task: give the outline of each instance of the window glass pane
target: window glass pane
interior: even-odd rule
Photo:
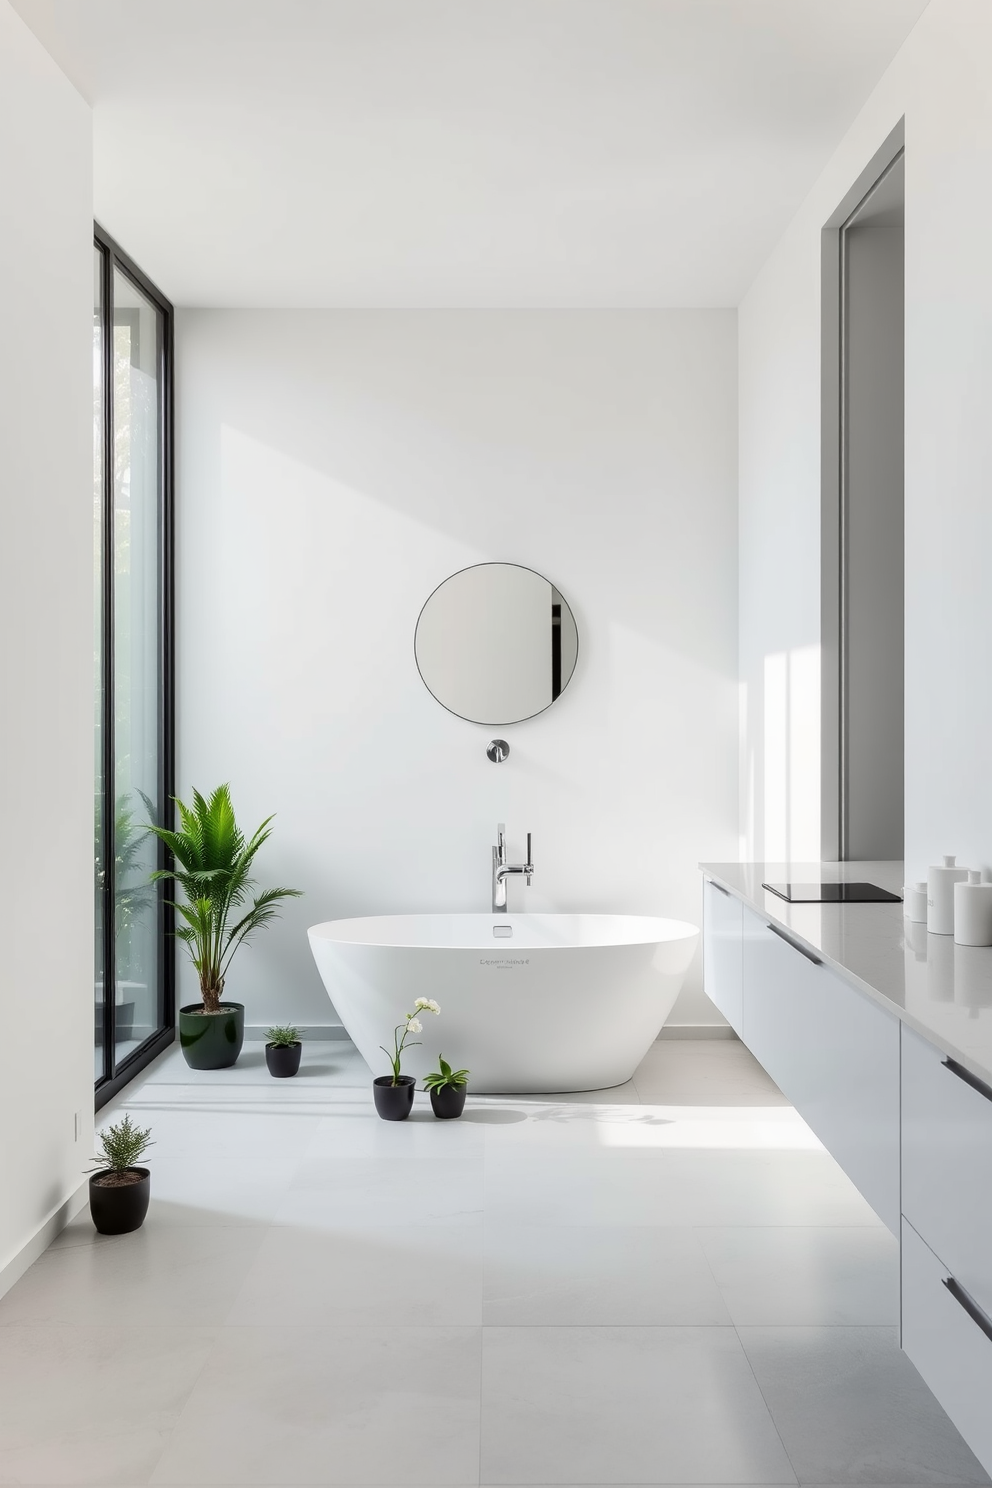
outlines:
[[[105,689],[103,646],[104,453],[103,340],[103,277],[104,255],[101,249],[94,248],[93,378],[94,386],[93,419],[94,482],[93,493],[94,555],[94,852],[95,875],[94,890],[95,973],[94,978],[95,1079],[99,1081],[106,1073],[104,1030],[104,932],[103,803],[104,777],[103,758],[104,742],[102,725]]]
[[[162,1025],[164,1009],[160,972],[159,891],[148,881],[157,861],[156,840],[146,831],[149,819],[160,820],[161,660],[161,448],[159,380],[163,326],[161,311],[114,266],[114,418],[114,652],[113,656],[115,781],[114,828],[116,1007],[116,1064]]]

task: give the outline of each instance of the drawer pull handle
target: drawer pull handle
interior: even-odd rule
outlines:
[[[794,940],[790,936],[773,924],[768,923],[767,928],[774,934],[814,965],[822,965],[822,960],[810,950]]]
[[[965,1083],[982,1095],[987,1100],[992,1101],[992,1087],[983,1081],[953,1059],[945,1058],[942,1062],[943,1066]]]
[[[943,1280],[943,1284],[958,1303],[991,1341],[992,1339],[992,1321],[984,1311],[952,1277],[948,1277]]]
[[[730,897],[730,891],[718,883],[711,879],[706,880],[711,887],[726,897]]]

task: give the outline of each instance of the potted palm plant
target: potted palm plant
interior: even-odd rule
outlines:
[[[299,1030],[293,1026],[275,1026],[268,1029],[266,1037],[265,1052],[266,1063],[269,1073],[274,1077],[281,1078],[295,1076],[299,1071],[302,1048]]]
[[[202,1002],[179,1009],[180,1042],[187,1063],[194,1069],[219,1069],[235,1064],[244,1039],[244,1004],[222,1000],[227,973],[236,951],[251,935],[277,917],[277,906],[288,897],[298,897],[301,891],[278,886],[256,895],[251,872],[256,854],[271,834],[270,815],[248,839],[237,825],[228,785],[223,784],[206,799],[196,790],[190,806],[175,798],[179,830],[149,827],[173,855],[173,868],[155,873],[152,877],[173,879],[182,891],[184,901],[170,901],[182,921],[174,933],[185,944],[199,978]]]
[[[97,1135],[103,1153],[94,1159],[95,1166],[89,1177],[89,1197],[91,1216],[98,1232],[109,1235],[128,1233],[140,1227],[148,1210],[150,1194],[150,1177],[148,1168],[135,1166],[150,1144],[151,1129],[140,1130],[126,1114],[120,1123],[108,1126]]]
[[[439,1070],[428,1074],[424,1081],[424,1087],[429,1092],[434,1115],[440,1119],[452,1119],[462,1116],[465,1104],[469,1071],[466,1069],[454,1070],[443,1056],[439,1056]]]

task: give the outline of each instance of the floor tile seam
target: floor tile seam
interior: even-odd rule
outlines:
[[[16,1321],[2,1325],[12,1330],[60,1332],[168,1334],[196,1329],[214,1335],[207,1341],[212,1352],[225,1332],[240,1333],[250,1330],[261,1332],[307,1332],[323,1336],[335,1332],[417,1333],[432,1332],[478,1334],[481,1340],[485,1334],[493,1331],[514,1332],[522,1330],[568,1333],[580,1329],[586,1332],[610,1331],[637,1332],[651,1331],[668,1333],[709,1331],[738,1332],[731,1323],[543,1323],[431,1322],[396,1324],[384,1319],[378,1322],[255,1322],[223,1321],[206,1324],[175,1322],[149,1322],[107,1323],[84,1321]]]
[[[192,1379],[181,1404],[170,1427],[165,1428],[159,1427],[159,1435],[161,1446],[140,1481],[142,1486],[149,1485],[155,1477],[155,1471],[173,1441],[173,1437],[190,1401],[195,1393],[220,1340],[224,1324],[215,1324],[209,1330],[214,1335],[204,1355],[204,1360]],[[158,1324],[152,1323],[149,1329],[154,1329]],[[172,1328],[182,1324],[170,1324]],[[138,1488],[137,1480],[134,1488]]]
[[[527,1329],[544,1333],[559,1332],[566,1333],[580,1328],[587,1332],[606,1331],[642,1332],[648,1331],[672,1333],[676,1332],[721,1331],[728,1333],[737,1331],[732,1323],[654,1323],[574,1323],[568,1324],[556,1323],[546,1324],[534,1323],[508,1324],[483,1322],[482,1327],[483,1333],[494,1331],[516,1331]]]
[[[748,1222],[713,1225],[704,1224],[691,1226],[695,1231],[715,1231],[762,1228],[775,1229],[815,1230],[830,1229],[847,1229],[852,1231],[873,1230],[884,1230],[897,1246],[898,1241],[879,1219],[860,1223],[848,1221],[837,1223],[781,1221],[770,1221],[766,1223]]]
[[[529,1226],[527,1221],[518,1219],[514,1216],[508,1219],[491,1216],[489,1223],[515,1227],[601,1229],[655,1229],[669,1231],[699,1228],[714,1229],[730,1228],[755,1230],[797,1228],[786,1223],[765,1222],[759,1223],[736,1223],[720,1225],[698,1225],[692,1221],[667,1224],[654,1219],[582,1220],[573,1217],[565,1219],[552,1219]],[[803,1228],[832,1230],[847,1228],[871,1229],[871,1225],[855,1226],[825,1223],[821,1225],[810,1225]]]
[[[789,1229],[838,1231],[837,1230],[873,1231],[884,1227],[870,1220],[859,1223],[848,1220],[840,1221],[831,1221],[827,1220],[805,1223],[797,1223],[793,1221],[768,1219],[760,1221],[735,1221],[718,1224],[692,1224],[688,1227],[700,1230],[759,1230],[770,1229],[774,1230]]]
[[[795,1463],[787,1447],[768,1400],[757,1377],[754,1367],[743,1340],[740,1335],[740,1330],[735,1323],[734,1328],[735,1335],[749,1373],[766,1411],[767,1415],[797,1484],[801,1488],[799,1476]]]
[[[326,1323],[318,1321],[289,1323],[283,1322],[224,1322],[204,1326],[219,1336],[212,1343],[219,1342],[224,1331],[241,1332],[253,1329],[260,1332],[298,1332],[305,1331],[322,1336],[335,1332],[376,1332],[390,1334],[435,1332],[471,1334],[480,1333],[485,1325],[481,1323],[409,1323],[395,1324],[387,1319],[374,1323],[338,1322]],[[134,1324],[135,1330],[146,1331],[157,1328],[180,1327],[184,1325]],[[88,1323],[77,1325],[56,1325],[89,1327]]]
[[[175,1086],[157,1090],[154,1094],[144,1093],[130,1098],[121,1105],[126,1110],[158,1108],[178,1111],[199,1106],[205,1106],[218,1111],[234,1109],[243,1104],[273,1111],[284,1111],[310,1105],[320,1108],[314,1114],[319,1116],[321,1110],[344,1106],[365,1111],[367,1107],[364,1092],[337,1086],[333,1093],[325,1093],[311,1087],[294,1093],[273,1095],[259,1085],[242,1083],[228,1091],[217,1087],[206,1090],[194,1090],[188,1087]]]
[[[483,1469],[483,1433],[485,1398],[484,1361],[484,1324],[480,1323],[478,1334],[477,1363],[478,1395],[478,1428],[477,1432],[478,1442],[476,1482],[481,1484]]]
[[[699,1234],[700,1229],[714,1228],[715,1227],[693,1226],[693,1233],[706,1268],[726,1310],[728,1316],[736,1333],[736,1325],[728,1298],[716,1275],[705,1247]],[[739,1334],[737,1340],[740,1344]],[[743,1350],[743,1344],[740,1345]]]
[[[143,1479],[143,1485],[151,1485],[157,1469],[173,1442],[175,1435],[199,1385],[222,1340],[226,1325],[222,1324],[210,1330],[215,1334],[205,1354],[204,1359],[182,1401],[181,1405],[169,1427],[160,1431],[161,1446]],[[188,1483],[185,1488],[191,1488]]]
[[[518,1332],[522,1329],[528,1329],[535,1333],[570,1333],[582,1328],[586,1333],[601,1332],[645,1333],[649,1329],[655,1333],[686,1333],[713,1332],[736,1333],[734,1323],[482,1323],[482,1334],[494,1332]]]

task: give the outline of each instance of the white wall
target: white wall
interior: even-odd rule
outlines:
[[[5,834],[0,863],[0,903],[3,907],[3,954],[0,958],[0,1026],[3,1030],[0,1087],[0,1291],[17,1277],[52,1217],[78,1188],[92,1151],[93,1069],[93,800],[92,219],[90,112],[5,0],[0,0],[0,280],[4,287],[3,335],[0,339],[0,477],[4,531],[0,544],[0,699],[0,814]],[[74,1114],[84,1118],[81,1139],[74,1139]]]
[[[908,876],[918,878],[941,851],[957,851],[970,863],[992,864],[992,633],[988,604],[992,522],[992,197],[987,189],[992,155],[992,7],[984,0],[933,0],[860,115],[740,306],[741,585],[741,671],[745,707],[743,809],[746,857],[819,857],[819,264],[821,227],[904,114],[906,141],[906,855]],[[789,668],[794,676],[791,700],[785,694]]]
[[[266,881],[302,886],[307,896],[235,966],[228,991],[247,1000],[249,1023],[289,1017],[315,1023],[332,1020],[305,941],[305,926],[330,917],[386,911],[489,909],[491,842],[502,818],[516,859],[531,828],[537,869],[533,889],[510,884],[511,908],[634,911],[700,919],[699,859],[737,857],[736,535],[736,333],[734,312],[186,312],[178,316],[179,780],[182,791],[231,779],[236,807],[249,824],[275,810],[275,835],[259,862]],[[413,658],[413,632],[422,602],[448,573],[485,558],[533,566],[561,588],[579,623],[580,657],[571,686],[546,714],[509,729],[473,726],[443,711],[421,683]],[[720,1020],[700,991],[698,964],[674,1018],[689,1023]],[[511,741],[511,758],[499,767],[486,760],[485,744],[498,731]]]

